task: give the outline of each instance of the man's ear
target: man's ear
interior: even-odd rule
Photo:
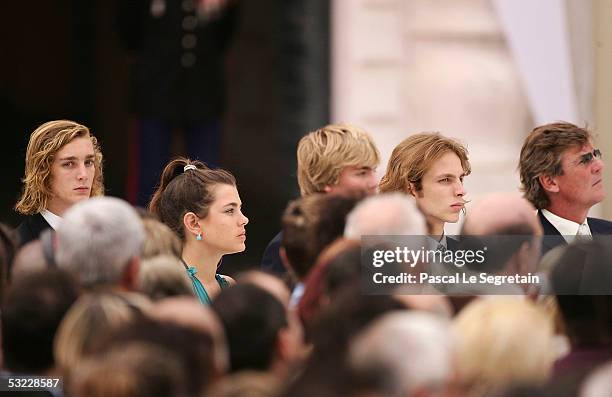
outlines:
[[[540,184],[544,190],[548,192],[557,193],[559,190],[559,185],[558,185],[555,177],[548,175],[540,175],[538,178]]]
[[[129,261],[125,269],[120,282],[121,286],[125,289],[129,291],[133,291],[137,290],[138,286],[138,279],[140,267],[140,258],[134,255]]]
[[[406,193],[410,194],[414,197],[418,196],[417,195],[417,190],[415,184],[411,182],[409,182],[406,188]]]
[[[199,218],[195,213],[191,212],[187,212],[183,217],[183,224],[187,232],[196,235],[200,233],[202,233],[201,227],[199,223]]]
[[[331,185],[325,185],[323,189],[324,194],[325,193],[329,193],[333,190]]]

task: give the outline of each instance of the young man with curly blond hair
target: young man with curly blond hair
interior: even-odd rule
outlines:
[[[90,197],[103,195],[104,189],[102,167],[102,155],[96,138],[90,134],[89,129],[85,126],[70,120],[54,120],[41,125],[31,134],[26,153],[23,191],[14,209],[25,217],[18,229],[21,245],[38,238],[42,231],[50,227],[54,229],[58,227],[64,212],[74,204]]]

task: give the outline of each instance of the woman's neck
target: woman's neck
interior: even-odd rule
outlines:
[[[215,277],[217,265],[221,259],[222,255],[212,251],[203,243],[199,241],[191,241],[184,244],[182,252],[182,258],[188,266],[196,267],[197,271],[198,277],[202,283],[210,283],[215,281]]]

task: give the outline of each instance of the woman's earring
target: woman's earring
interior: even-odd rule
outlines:
[[[202,239],[202,234],[200,233],[199,232],[196,236],[196,240],[199,241],[203,240]]]

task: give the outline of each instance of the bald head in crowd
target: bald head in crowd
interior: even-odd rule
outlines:
[[[368,198],[359,203],[348,215],[344,234],[345,238],[359,239],[364,235],[422,235],[426,234],[426,227],[424,218],[418,209],[413,199],[406,195],[401,193],[389,193],[373,196]]]
[[[420,396],[434,394],[439,391],[450,381],[454,371],[453,364],[454,359],[453,354],[454,342],[449,321],[429,313],[395,311],[381,317],[354,338],[350,346],[349,359],[350,365],[357,370],[366,373],[374,370],[382,383],[386,384],[396,393],[392,395],[413,396]]]
[[[542,228],[536,215],[535,208],[528,201],[517,194],[501,193],[495,193],[487,196],[475,204],[469,211],[462,228],[462,235],[491,235],[516,234],[518,230],[522,234],[540,236],[542,235]]]
[[[76,275],[83,286],[87,288],[102,287],[117,287],[129,290],[135,289],[141,250],[144,238],[144,232],[142,223],[136,211],[126,202],[117,198],[107,197],[98,197],[76,204],[67,211],[61,224],[57,231],[57,240],[56,261],[58,266]]]
[[[495,193],[487,196],[474,205],[468,213],[462,228],[462,248],[469,250],[475,250],[487,247],[486,261],[482,262],[477,261],[466,264],[468,269],[479,272],[483,271],[492,274],[519,274],[526,275],[536,270],[540,255],[540,242],[539,238],[542,234],[542,228],[536,214],[535,209],[527,200],[516,194],[504,193]],[[521,289],[527,289],[529,284],[521,284]]]

